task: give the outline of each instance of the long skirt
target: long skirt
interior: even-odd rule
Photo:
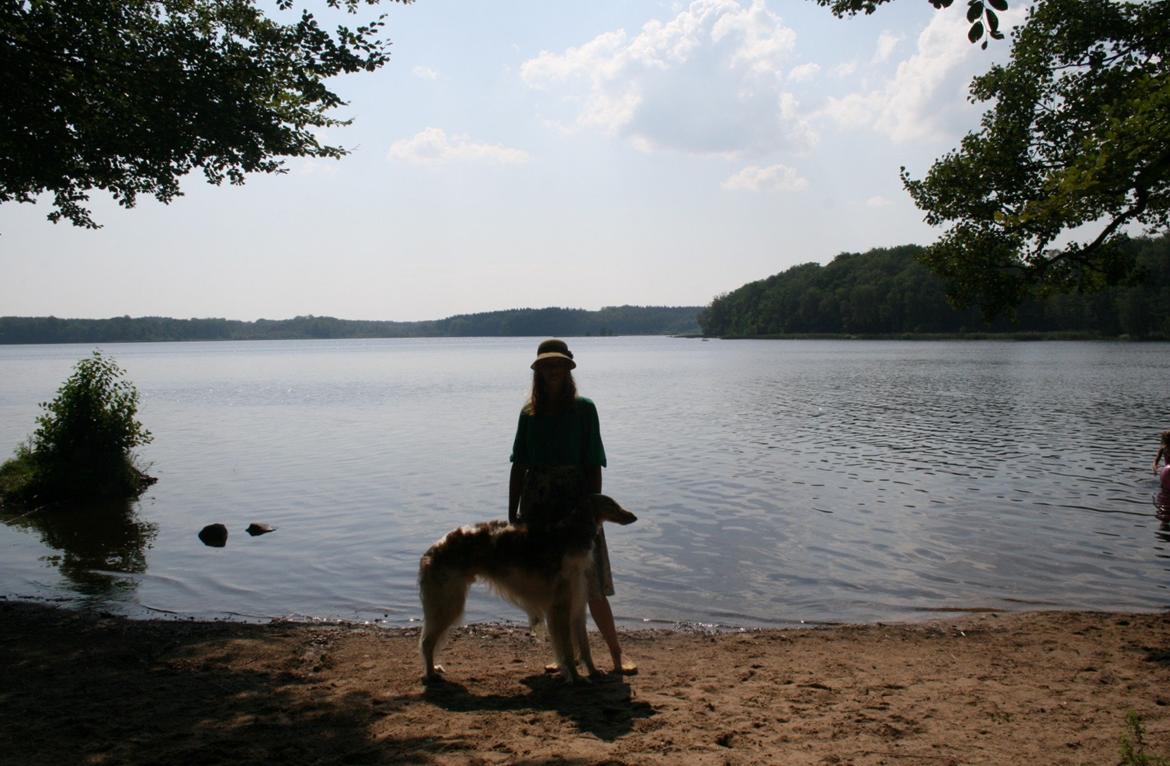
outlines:
[[[525,474],[517,516],[519,521],[534,527],[548,524],[580,505],[588,493],[585,473],[580,466],[538,466],[529,468]],[[592,563],[588,575],[588,596],[590,600],[615,594],[604,531],[600,526],[592,550]]]

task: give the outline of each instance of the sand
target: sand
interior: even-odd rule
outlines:
[[[421,684],[416,631],[363,626],[134,620],[0,600],[0,761],[6,764],[636,764],[1119,764],[1128,710],[1142,718],[1148,753],[1170,754],[1170,615],[1065,612],[987,613],[928,623],[759,631],[713,635],[691,632],[633,631],[621,634],[626,653],[640,665],[640,673],[571,687],[542,672],[549,646],[516,626],[464,627],[442,654],[448,682],[430,687]],[[604,654],[595,635],[594,656]]]

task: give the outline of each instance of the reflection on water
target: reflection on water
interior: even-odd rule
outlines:
[[[105,594],[113,590],[133,589],[136,581],[123,575],[144,573],[147,567],[146,552],[157,533],[157,525],[140,519],[130,501],[112,501],[88,506],[74,505],[41,509],[0,516],[6,526],[34,531],[51,551],[44,560],[56,567],[81,595],[94,596]]]
[[[1170,347],[1164,344],[967,342],[709,341],[660,338],[574,338],[579,389],[598,403],[609,463],[604,488],[640,519],[607,535],[615,577],[614,610],[624,626],[696,622],[743,626],[904,619],[945,610],[1036,607],[1155,610],[1170,605],[1170,534],[1153,515],[1150,465],[1160,431],[1170,426],[1163,389],[1170,374]],[[509,449],[528,381],[534,339],[420,339],[408,340],[123,345],[107,348],[143,393],[139,414],[156,438],[143,452],[159,481],[118,525],[82,520],[88,531],[47,518],[0,528],[0,593],[63,599],[112,582],[116,611],[266,619],[274,616],[342,617],[406,625],[420,616],[415,580],[420,554],[442,534],[461,524],[505,516]],[[28,435],[38,409],[88,347],[0,347],[0,451]],[[469,620],[524,619],[514,608],[476,588],[467,606]],[[204,546],[197,533],[213,523],[232,531],[224,548]],[[252,523],[274,526],[276,534],[245,535]]]

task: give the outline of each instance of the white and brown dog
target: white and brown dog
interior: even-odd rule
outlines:
[[[462,615],[470,586],[477,579],[482,579],[500,595],[526,611],[532,624],[545,620],[557,662],[566,680],[579,681],[575,660],[578,655],[590,675],[598,673],[591,659],[585,624],[588,573],[594,541],[600,524],[609,521],[624,525],[637,521],[635,516],[606,495],[589,495],[582,505],[547,527],[534,528],[498,520],[457,528],[429,548],[420,560],[419,583],[424,620],[420,643],[426,681],[436,680],[443,669],[435,664],[435,655],[448,633]]]

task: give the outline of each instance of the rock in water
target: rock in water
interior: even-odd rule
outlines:
[[[225,525],[220,523],[216,523],[205,526],[198,534],[199,539],[206,545],[212,547],[225,547],[228,535],[228,531]]]
[[[256,536],[275,531],[275,528],[267,524],[261,523],[251,523],[245,530],[249,535]]]

